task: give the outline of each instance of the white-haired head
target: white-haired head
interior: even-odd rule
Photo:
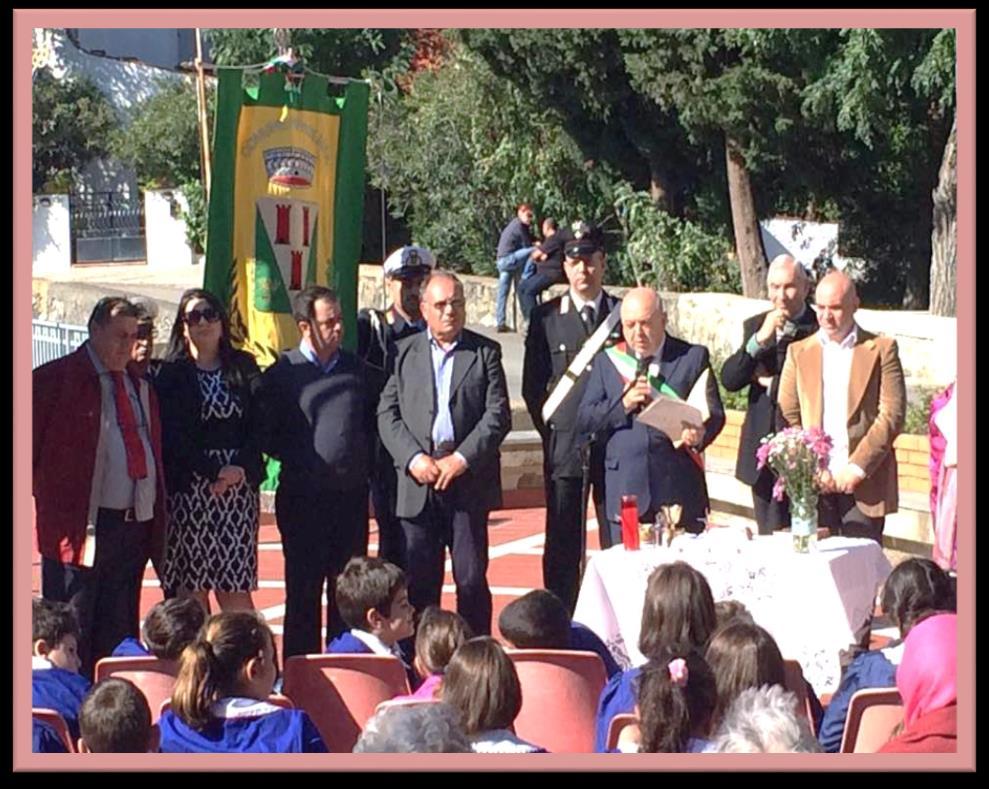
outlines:
[[[353,749],[353,753],[471,753],[471,747],[462,729],[456,712],[448,704],[440,702],[424,702],[419,704],[409,704],[386,706],[377,712],[366,725],[361,736]]]
[[[798,713],[796,696],[778,685],[765,685],[759,688],[750,688],[739,694],[726,713],[713,739],[715,751],[729,753],[804,753],[821,752],[821,748],[802,716]]]

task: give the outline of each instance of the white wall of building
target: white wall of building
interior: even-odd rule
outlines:
[[[69,204],[68,195],[57,194],[55,195],[34,195],[32,232],[33,242],[33,274],[38,275],[66,273],[71,267],[71,245]]]
[[[186,226],[180,212],[188,209],[187,202],[179,190],[147,190],[145,194],[145,222],[147,257],[148,268],[156,270],[169,269],[189,266],[195,262],[194,255],[186,240]]]

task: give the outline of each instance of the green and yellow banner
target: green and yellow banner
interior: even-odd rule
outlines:
[[[297,344],[299,337],[291,306],[294,295],[308,284],[320,284],[334,288],[340,297],[345,326],[344,345],[352,348],[356,337],[357,272],[361,245],[367,119],[369,88],[365,82],[351,81],[342,86],[311,72],[294,83],[277,70],[253,74],[238,68],[219,68],[219,74],[204,286],[228,305],[234,341],[255,356],[262,367],[274,361],[279,352]]]

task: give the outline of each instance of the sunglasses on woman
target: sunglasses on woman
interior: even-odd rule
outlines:
[[[210,306],[200,310],[193,310],[185,314],[184,320],[188,325],[193,326],[198,325],[201,321],[205,321],[209,323],[214,323],[221,319],[218,311]]]

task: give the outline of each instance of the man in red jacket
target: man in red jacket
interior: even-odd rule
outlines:
[[[126,371],[137,336],[138,315],[134,306],[124,298],[108,297],[97,302],[89,321],[89,340],[75,352],[38,368],[33,374],[33,486],[38,544],[42,559],[42,597],[72,604],[81,626],[82,674],[91,676],[94,664],[125,637],[138,635],[141,582],[148,558],[164,547],[164,479],[161,458],[161,439],[157,401],[146,380]]]

